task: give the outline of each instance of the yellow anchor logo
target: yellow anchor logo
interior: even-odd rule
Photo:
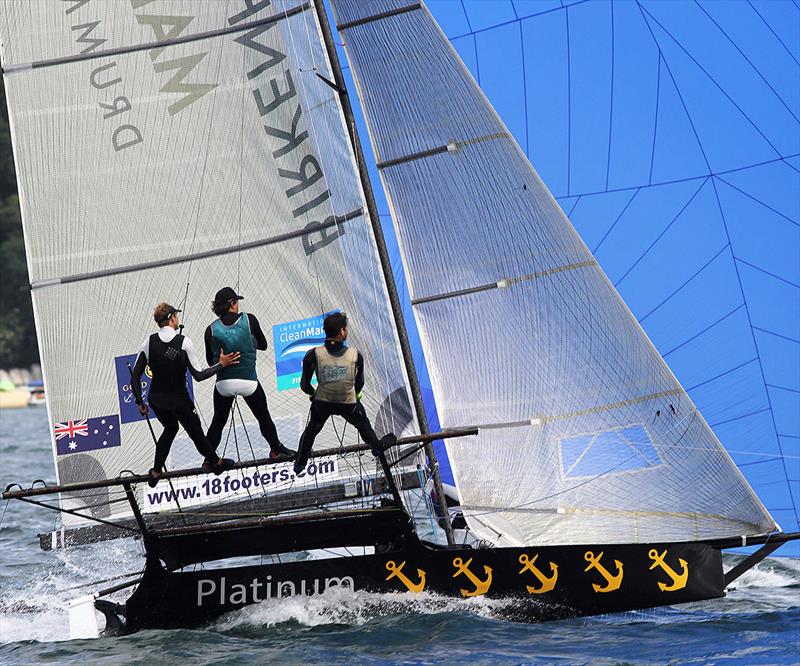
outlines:
[[[683,571],[679,574],[668,564],[664,560],[667,553],[666,548],[660,555],[656,549],[650,549],[648,556],[653,562],[649,569],[652,570],[658,566],[669,575],[673,583],[669,584],[658,582],[658,585],[661,591],[674,591],[682,589],[686,586],[688,577],[688,564],[683,558],[678,558],[679,565]]]
[[[409,591],[416,593],[422,592],[425,585],[425,572],[420,569],[416,569],[419,577],[419,582],[417,583],[412,582],[402,571],[402,570],[406,563],[405,561],[401,562],[399,566],[393,561],[388,561],[385,566],[388,572],[390,572],[386,579],[386,581],[396,577],[406,586]]]
[[[604,593],[617,590],[621,585],[623,577],[623,563],[618,560],[614,560],[617,570],[616,574],[611,574],[603,565],[600,561],[604,553],[600,552],[596,557],[592,551],[585,552],[585,560],[589,563],[585,570],[586,573],[591,569],[596,569],[602,576],[607,583],[603,586],[592,582],[592,587],[596,593]]]
[[[526,584],[527,591],[531,594],[541,594],[554,590],[558,576],[558,567],[555,563],[550,562],[551,575],[547,577],[534,565],[538,558],[538,554],[534,555],[531,560],[528,555],[523,553],[519,557],[519,562],[524,566],[519,572],[520,575],[526,571],[531,571],[536,578],[540,581],[542,587],[536,588]]]
[[[463,574],[475,585],[475,590],[471,591],[463,589],[460,589],[462,596],[467,597],[479,596],[484,594],[489,590],[492,580],[492,571],[491,567],[484,565],[484,571],[487,577],[482,581],[478,578],[468,569],[472,561],[472,557],[464,563],[461,558],[453,558],[453,565],[458,570],[453,574],[453,578]]]

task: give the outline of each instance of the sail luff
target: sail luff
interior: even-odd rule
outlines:
[[[18,144],[15,118],[6,84],[7,78],[3,71],[6,109],[9,126],[9,131],[15,170],[15,176],[23,234],[23,245],[25,253],[26,266],[31,266],[31,250],[28,238],[27,226],[28,218],[27,194],[22,182],[19,167]],[[30,295],[37,343],[40,354],[43,348],[42,329],[36,304],[35,295],[31,289]],[[45,404],[49,423],[53,423],[53,417],[47,370],[44,363],[40,363],[43,385],[45,389]],[[60,482],[58,466],[56,464],[56,441],[54,431],[50,429],[49,434],[53,459],[53,465],[57,480]],[[0,40],[0,70],[5,65],[5,47]]]
[[[388,297],[398,337],[399,344],[420,430],[423,435],[430,434],[430,429],[419,381],[415,366],[391,264],[370,179],[366,167],[363,151],[355,126],[355,120],[348,95],[340,92],[346,90],[344,78],[335,48],[323,1],[314,0],[317,22],[326,46],[327,56],[339,91],[338,98],[346,120],[350,142],[355,156],[362,192],[365,198]],[[448,546],[455,543],[440,474],[438,460],[432,443],[426,442],[425,451],[428,458],[446,534]]]

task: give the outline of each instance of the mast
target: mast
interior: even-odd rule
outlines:
[[[422,435],[430,434],[430,430],[405,325],[400,302],[384,238],[376,205],[359,138],[355,130],[355,120],[323,3],[319,0],[315,0],[314,5],[333,74],[341,105],[347,124],[348,133],[356,157],[358,172],[366,202],[382,270],[387,288],[392,313],[397,331],[405,367],[410,385],[419,427]],[[444,520],[444,527],[449,547],[455,545],[453,534],[440,474],[438,461],[432,442],[426,442],[424,449],[430,461],[430,465],[439,508]]]

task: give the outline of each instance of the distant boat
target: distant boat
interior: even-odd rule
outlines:
[[[2,380],[0,383],[0,408],[19,408],[28,406],[30,394],[26,388],[17,387],[14,383],[9,380]]]
[[[33,406],[46,405],[45,389],[42,381],[32,381],[27,384],[27,389],[29,393],[28,405]]]

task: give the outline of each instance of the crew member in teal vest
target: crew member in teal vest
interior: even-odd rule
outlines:
[[[256,317],[250,313],[240,312],[239,302],[242,298],[233,288],[226,287],[218,291],[212,304],[212,311],[219,317],[205,330],[205,342],[206,358],[210,364],[216,363],[221,354],[228,350],[238,350],[240,363],[222,369],[217,375],[213,398],[214,414],[206,437],[216,449],[220,442],[222,433],[228,419],[235,396],[241,396],[257,420],[262,435],[269,445],[271,458],[290,460],[296,453],[281,443],[274,423],[269,412],[265,393],[257,378],[256,369],[256,350],[267,350],[267,341]]]
[[[325,317],[323,324],[326,337],[324,345],[309,350],[304,357],[300,385],[301,390],[310,396],[311,406],[307,425],[301,437],[294,469],[295,474],[302,472],[305,467],[316,437],[330,416],[339,415],[356,428],[364,442],[370,446],[375,454],[396,441],[394,434],[388,434],[379,440],[361,403],[362,389],[364,385],[364,363],[362,354],[354,348],[344,345],[348,335],[348,321],[345,313],[336,312]],[[316,390],[310,381],[315,373],[317,378]]]

